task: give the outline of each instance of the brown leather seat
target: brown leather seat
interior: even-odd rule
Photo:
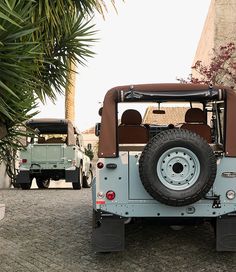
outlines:
[[[129,109],[125,111],[122,115],[121,119],[121,123],[118,128],[118,132],[119,142],[121,144],[127,144],[131,143],[136,144],[147,143],[149,139],[149,135],[148,130],[144,125],[141,125],[142,119],[141,115],[138,111]]]
[[[188,110],[185,115],[185,121],[186,123],[181,126],[182,129],[186,129],[196,133],[197,134],[198,134],[203,138],[209,143],[213,142],[212,141],[211,134],[211,128],[206,123],[206,118],[204,113],[201,109],[197,108],[192,108]]]

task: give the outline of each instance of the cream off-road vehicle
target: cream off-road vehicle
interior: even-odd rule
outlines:
[[[82,136],[69,120],[63,119],[49,119],[34,119],[30,120],[25,124],[35,133],[32,133],[32,137],[27,137],[25,149],[20,151],[20,165],[18,170],[18,174],[16,178],[16,184],[19,184],[21,188],[26,190],[31,188],[32,181],[35,177],[38,188],[43,189],[49,188],[50,180],[56,180],[65,179],[66,182],[71,182],[74,189],[90,188],[93,176],[91,162],[88,156],[86,156]]]

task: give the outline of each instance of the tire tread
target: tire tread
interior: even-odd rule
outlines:
[[[142,153],[139,162],[139,171],[140,177],[144,187],[149,194],[155,199],[165,204],[172,206],[182,206],[191,204],[199,200],[205,196],[212,186],[214,182],[216,174],[216,159],[214,154],[211,148],[207,142],[203,138],[197,134],[188,130],[180,129],[170,129],[162,132],[153,137],[149,143],[147,144]],[[206,154],[210,163],[209,168],[211,169],[211,173],[210,177],[201,188],[192,195],[184,198],[180,200],[173,197],[169,197],[154,190],[148,176],[151,174],[147,173],[146,166],[146,162],[152,160],[154,155],[155,150],[161,147],[171,141],[182,141],[184,140],[191,144],[197,145],[200,150]]]

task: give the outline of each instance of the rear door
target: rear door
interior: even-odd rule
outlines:
[[[38,144],[34,144],[31,149],[31,160],[32,164],[37,164],[41,165],[42,168],[50,168],[54,167],[54,168],[58,167],[62,164],[64,164],[64,149],[63,144],[44,144],[42,145]]]
[[[141,153],[142,152],[138,152],[130,151],[129,154],[129,199],[132,200],[149,200],[153,198],[148,194],[143,185],[140,178],[139,173],[139,160]]]

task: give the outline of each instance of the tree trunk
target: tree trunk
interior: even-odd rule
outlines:
[[[7,136],[7,130],[6,125],[2,122],[0,120],[0,139],[5,138],[3,137]]]
[[[69,82],[65,91],[65,118],[70,120],[70,121],[74,122],[75,118],[75,97],[76,89],[75,91],[76,77],[76,66],[72,61],[70,64],[70,71],[68,76],[68,80]]]

